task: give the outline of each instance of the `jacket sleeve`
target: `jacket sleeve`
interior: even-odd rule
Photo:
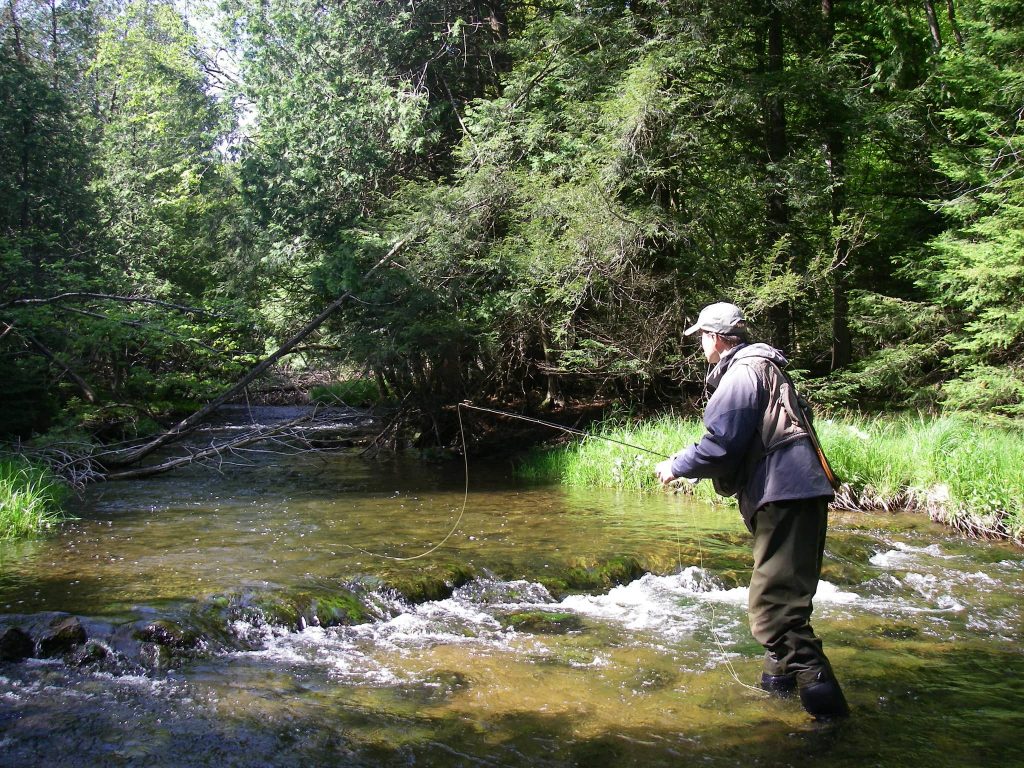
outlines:
[[[675,455],[672,460],[672,472],[675,477],[706,478],[726,477],[734,473],[743,463],[752,441],[757,437],[763,409],[759,383],[748,365],[735,365],[723,378],[719,387],[709,400],[704,416],[705,433],[698,442]]]

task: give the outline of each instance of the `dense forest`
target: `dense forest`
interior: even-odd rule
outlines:
[[[1016,0],[718,0],[636,0],[622,3],[546,0],[227,0],[207,5],[135,0],[5,0],[0,21],[0,432],[7,441],[86,430],[100,439],[144,434],[217,395],[289,340],[278,370],[318,370],[370,379],[388,396],[428,416],[465,397],[555,407],[571,399],[601,398],[635,407],[670,402],[704,378],[704,362],[680,331],[710,301],[728,299],[745,307],[760,337],[786,350],[816,401],[826,408],[965,409],[1012,417],[1024,414],[1024,135],[1024,19]]]

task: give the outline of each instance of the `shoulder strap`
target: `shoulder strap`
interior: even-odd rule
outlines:
[[[735,361],[735,363],[743,363],[749,360],[764,360],[773,366],[789,385],[794,394],[798,406],[796,415],[799,422],[806,432],[815,451],[827,480],[833,489],[837,491],[842,487],[842,482],[835,473],[824,452],[811,419],[802,399],[797,394],[797,390],[793,381],[789,374],[770,358],[762,355],[751,355]]]

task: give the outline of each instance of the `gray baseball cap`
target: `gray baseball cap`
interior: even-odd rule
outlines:
[[[691,335],[699,330],[726,335],[734,334],[743,336],[747,330],[746,321],[741,310],[736,305],[725,302],[719,302],[707,306],[702,309],[695,324],[684,331],[684,335]]]

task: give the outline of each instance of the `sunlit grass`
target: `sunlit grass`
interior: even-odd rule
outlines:
[[[816,428],[827,456],[840,479],[846,484],[838,499],[841,505],[854,508],[924,508],[935,518],[968,532],[1024,539],[1024,430],[960,415],[936,417],[860,418],[817,419]],[[704,430],[698,418],[663,417],[652,420],[607,426],[595,432],[595,437],[565,448],[532,454],[524,463],[520,474],[539,480],[559,481],[570,486],[593,486],[648,491],[660,488],[652,470],[659,457],[600,438],[626,442],[668,456],[697,441]],[[715,498],[710,483],[699,483],[693,490],[698,497]]]
[[[0,460],[0,539],[22,538],[34,535],[47,529],[63,518],[61,506],[66,490],[63,484],[47,470],[39,468],[19,459]]]

